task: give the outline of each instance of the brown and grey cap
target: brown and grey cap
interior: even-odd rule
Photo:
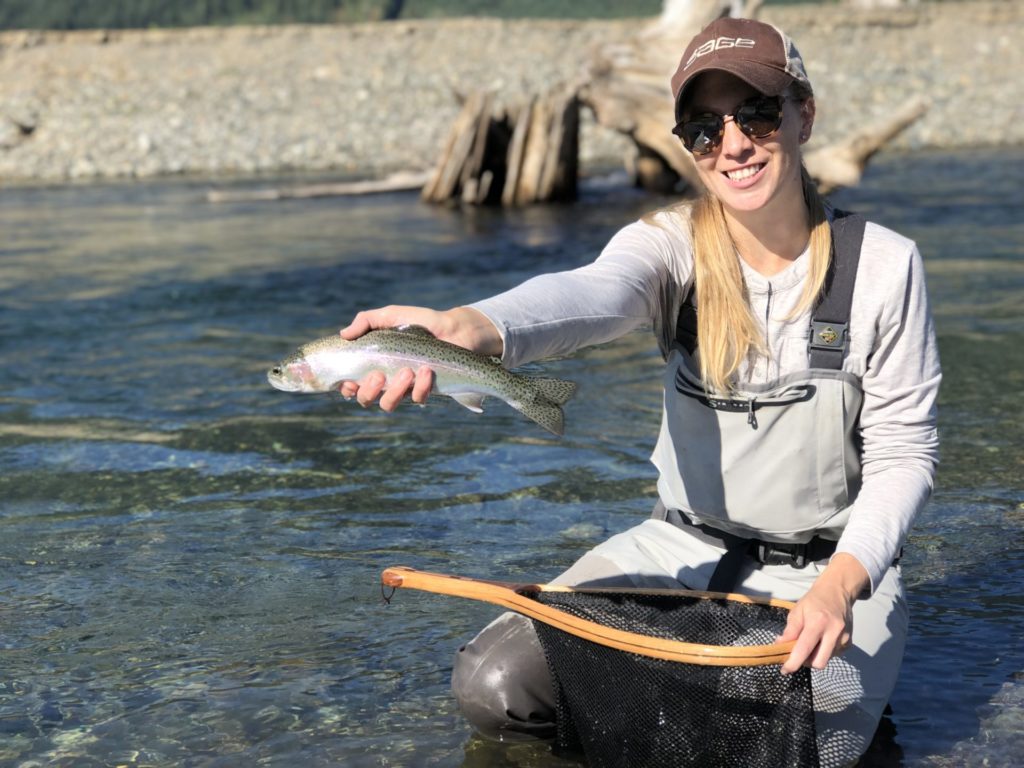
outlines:
[[[801,82],[810,92],[811,88],[801,56],[792,42],[782,31],[772,25],[749,19],[724,17],[711,22],[690,41],[671,80],[677,121],[680,117],[680,108],[687,88],[699,74],[711,70],[722,70],[735,75],[763,94],[771,96],[779,95],[793,82]]]

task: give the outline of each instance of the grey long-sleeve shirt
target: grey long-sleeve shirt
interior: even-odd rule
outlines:
[[[913,520],[930,496],[938,454],[936,400],[941,374],[933,324],[927,298],[922,260],[913,242],[877,224],[867,224],[851,312],[850,346],[842,368],[860,378],[865,396],[858,429],[862,440],[863,483],[836,551],[852,554],[867,569],[873,590],[899,551]],[[681,212],[660,212],[650,221],[638,221],[618,231],[595,262],[574,270],[538,276],[507,292],[472,305],[496,325],[504,341],[503,363],[509,368],[549,356],[566,355],[582,347],[611,340],[651,323],[663,354],[671,348],[679,307],[692,281],[694,263],[685,209]],[[752,309],[762,326],[769,352],[739,370],[740,381],[764,383],[808,367],[809,312],[789,317],[801,296],[809,265],[806,253],[781,272],[766,278],[741,261]]]

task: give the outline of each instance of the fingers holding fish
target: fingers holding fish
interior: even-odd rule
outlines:
[[[425,405],[433,389],[435,376],[433,370],[427,365],[422,365],[416,372],[415,380],[411,395],[411,398],[414,403],[421,405]]]
[[[351,341],[372,330],[394,328],[409,325],[416,325],[425,328],[438,338],[444,338],[445,334],[442,325],[442,313],[428,308],[411,306],[389,305],[389,306],[358,312],[347,326],[339,331],[342,338]]]
[[[364,407],[369,407],[377,400],[381,409],[388,412],[394,412],[406,397],[416,404],[425,405],[433,389],[434,373],[428,366],[422,365],[415,372],[410,368],[401,368],[390,381],[383,372],[377,371],[370,373],[360,381],[344,381],[339,388],[342,395],[348,399],[354,398]]]
[[[392,380],[387,382],[379,395],[379,407],[386,412],[395,412],[402,400],[411,395],[415,403],[417,394],[422,399],[417,402],[425,402],[426,396],[422,394],[423,384],[419,382],[425,365],[421,367],[418,373],[414,373],[412,369],[407,367],[399,370],[395,375]],[[427,394],[429,394],[430,373],[427,368]]]
[[[503,340],[499,331],[487,317],[478,311],[469,307],[457,307],[443,311],[415,306],[390,305],[383,307],[358,312],[347,326],[340,331],[341,338],[352,341],[373,330],[392,329],[410,326],[417,326],[426,330],[436,338],[484,355],[500,357],[503,350]]]
[[[373,404],[381,395],[384,391],[387,383],[387,377],[382,371],[373,371],[360,381],[355,395],[357,402],[365,408]]]

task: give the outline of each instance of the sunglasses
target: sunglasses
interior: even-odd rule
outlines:
[[[765,138],[780,128],[783,114],[782,109],[783,98],[778,96],[755,96],[740,103],[730,115],[720,115],[712,113],[700,113],[678,123],[672,130],[682,141],[687,150],[698,156],[710,153],[720,145],[723,137],[727,120],[732,119],[742,132],[750,138],[759,139]]]

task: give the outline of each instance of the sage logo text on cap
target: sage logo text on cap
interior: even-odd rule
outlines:
[[[700,57],[721,49],[734,48],[753,48],[756,44],[754,40],[747,38],[732,38],[723,36],[708,41],[697,48],[693,53],[683,68],[688,68],[696,59]]]

